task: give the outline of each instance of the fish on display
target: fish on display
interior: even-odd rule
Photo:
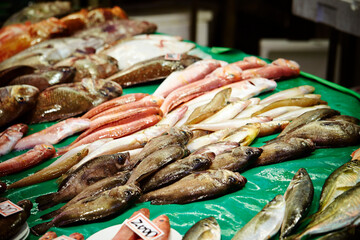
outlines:
[[[182,54],[179,59],[171,60],[173,59],[167,60],[166,56],[162,56],[143,61],[129,67],[107,78],[107,80],[111,80],[117,82],[123,87],[128,87],[134,85],[148,82],[166,78],[168,76],[173,72],[181,70],[201,59],[197,57],[185,54]]]
[[[80,82],[76,83],[62,84],[48,88],[39,94],[36,105],[29,118],[30,123],[37,123],[46,122],[69,118],[83,113],[107,100],[120,96],[122,93],[122,87],[115,82],[102,80],[95,80],[86,78]]]
[[[228,170],[207,170],[205,171],[193,173],[168,186],[150,192],[145,194],[140,197],[141,202],[151,201],[151,204],[161,205],[166,204],[183,204],[214,197],[218,197],[231,192],[241,189],[246,183],[246,178],[239,174]]]
[[[39,94],[39,90],[35,87],[28,85],[15,85],[13,86],[9,86],[0,88],[0,128],[5,127],[6,125],[22,116],[26,113],[32,110],[36,104],[37,98]]]
[[[2,132],[0,134],[0,156],[4,155],[12,151],[17,142],[22,138],[24,134],[26,134],[28,127],[26,124],[19,123],[11,126],[6,129]]]
[[[204,170],[208,169],[211,163],[212,159],[214,159],[214,153],[202,153],[200,154],[192,154],[185,158],[176,161],[165,166],[144,180],[141,185],[142,192],[148,192],[152,190],[157,189],[170,184],[192,173],[192,172]]]
[[[182,239],[185,240],[220,240],[221,238],[221,230],[219,225],[214,217],[207,217],[209,218],[202,219],[194,224],[191,228],[187,231]]]
[[[344,121],[351,122],[351,123],[359,125],[360,123],[360,119],[358,119],[358,118],[346,115],[337,115],[330,117],[323,120],[332,121]]]
[[[299,223],[306,213],[312,202],[314,193],[314,189],[313,184],[310,177],[307,172],[304,168],[300,168],[296,173],[293,178],[288,187],[284,195],[286,203],[285,213],[283,222],[281,228],[280,239],[283,239],[287,236],[294,232],[295,228]]]
[[[0,238],[1,240],[16,239],[14,238],[13,238],[21,229],[26,222],[26,221],[30,216],[31,212],[30,212],[33,206],[32,202],[29,200],[22,200],[17,203],[19,207],[23,208],[23,211],[18,212],[6,217],[0,216]],[[1,199],[0,202],[2,202]]]
[[[232,240],[249,239],[255,239],[259,240],[264,239],[269,239],[273,236],[279,231],[284,217],[285,211],[285,207],[286,205],[284,197],[282,195],[278,195],[263,207],[264,208],[256,215],[244,226],[235,234]]]
[[[111,155],[106,155],[95,158],[85,163],[79,168],[72,172],[68,174],[66,178],[60,183],[58,191],[56,192],[43,195],[36,198],[36,202],[39,204],[38,207],[40,210],[44,210],[61,202],[70,200],[82,191],[85,187],[90,185],[100,180],[115,174],[120,171],[123,170],[125,161],[129,158],[129,153],[118,153]]]
[[[225,169],[236,172],[239,172],[243,170],[260,156],[263,150],[260,148],[251,147],[245,146],[240,146],[233,149],[218,155],[215,158],[212,162],[209,169],[215,169],[213,170],[221,169]]]
[[[10,81],[20,76],[34,73],[35,72],[37,68],[35,67],[23,65],[19,65],[17,66],[11,67],[0,71],[0,87],[7,86]]]
[[[91,221],[104,218],[111,215],[123,213],[122,212],[126,209],[135,201],[139,198],[141,191],[138,186],[132,185],[121,185],[113,188],[102,192],[97,195],[88,197],[81,200],[69,206],[52,220],[49,222],[41,223],[31,228],[32,233],[38,236],[43,234],[49,229],[54,226],[56,227],[60,227],[74,223],[78,222]]]
[[[292,88],[281,91],[273,94],[268,97],[265,98],[260,101],[260,105],[267,105],[277,101],[295,97],[298,96],[314,92],[315,91],[315,87],[308,85],[303,85],[301,86]]]
[[[352,225],[338,231],[332,232],[325,235],[319,238],[316,239],[319,240],[357,240],[360,233],[360,231],[359,224],[357,225]]]

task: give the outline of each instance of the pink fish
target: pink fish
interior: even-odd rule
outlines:
[[[43,161],[51,158],[55,154],[55,150],[53,146],[51,145],[42,144],[40,145],[36,145],[34,148],[23,154],[5,161],[0,163],[0,177],[3,176],[21,171],[34,166],[34,165],[38,164]]]
[[[15,145],[23,136],[27,131],[29,127],[25,124],[19,123],[21,124],[16,124],[7,128],[6,130],[1,133],[0,134],[0,156],[4,155],[10,152],[11,152]]]
[[[91,121],[88,119],[78,118],[72,118],[62,121],[43,130],[25,137],[18,141],[14,148],[16,150],[20,150],[29,149],[39,144],[55,144],[59,142],[67,137],[84,130],[90,127]]]

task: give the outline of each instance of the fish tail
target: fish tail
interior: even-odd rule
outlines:
[[[42,215],[40,218],[43,220],[47,220],[53,218],[59,214],[61,213],[60,209],[56,210],[55,210],[46,214]]]
[[[47,222],[36,225],[30,229],[33,234],[37,236],[40,236],[46,233],[53,225],[51,221],[49,222]]]
[[[39,204],[38,205],[39,210],[44,210],[53,206],[57,204],[58,202],[54,199],[56,199],[55,196],[57,196],[57,192],[53,193],[46,194],[38,197],[37,197],[35,201]]]

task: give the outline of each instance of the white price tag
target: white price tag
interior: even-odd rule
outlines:
[[[154,240],[163,235],[164,233],[151,221],[145,216],[141,213],[140,213],[135,216],[125,221],[125,223],[128,227],[142,238],[142,239],[147,240]]]
[[[23,211],[23,208],[22,208],[17,205],[13,203],[9,200],[8,200],[0,203],[0,214],[5,217],[6,217],[13,214],[18,212]]]
[[[171,53],[169,53],[165,55],[165,60],[168,60],[177,61],[181,59],[181,54]]]
[[[65,235],[61,235],[63,236],[60,236],[52,240],[76,240],[73,238],[69,237]]]

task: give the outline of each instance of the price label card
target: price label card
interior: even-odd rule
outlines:
[[[18,212],[23,211],[23,208],[22,208],[17,205],[13,203],[9,200],[5,201],[0,203],[0,214],[5,217],[6,217],[13,214]]]
[[[125,223],[128,227],[142,238],[142,239],[147,240],[154,240],[163,235],[164,233],[151,221],[141,213],[138,214],[132,218],[125,221]]]
[[[171,53],[169,53],[165,55],[165,60],[170,60],[177,61],[181,59],[181,54]]]
[[[52,240],[76,240],[73,238],[69,237],[65,235],[61,235],[63,236],[60,236]]]

